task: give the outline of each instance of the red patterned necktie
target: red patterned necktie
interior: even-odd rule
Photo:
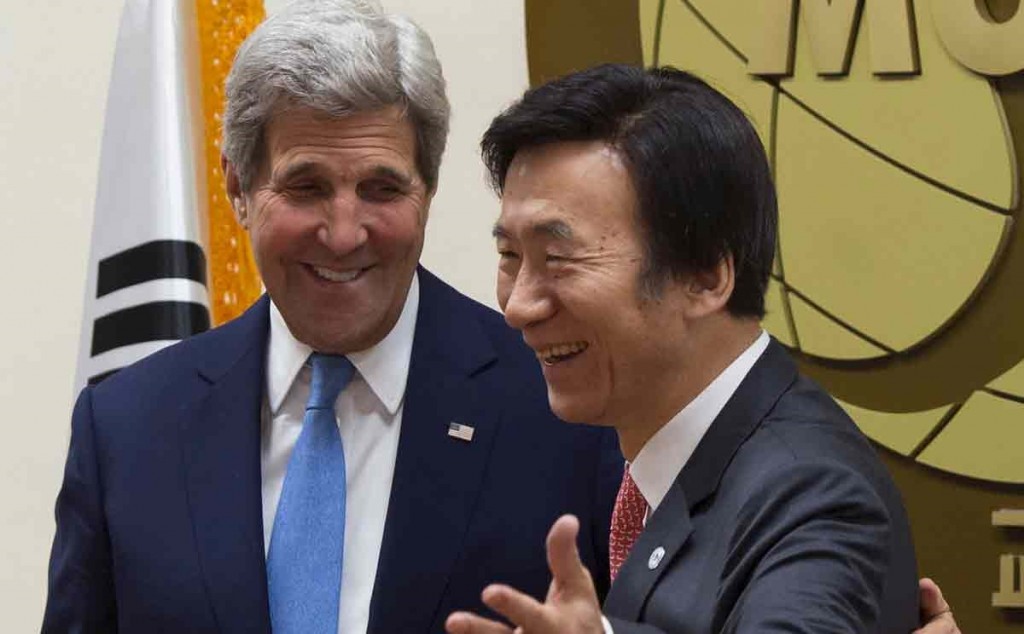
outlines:
[[[624,471],[621,485],[617,495],[611,521],[609,548],[610,578],[613,583],[619,570],[625,561],[631,549],[644,528],[644,519],[648,509],[647,504],[631,475],[627,466]]]

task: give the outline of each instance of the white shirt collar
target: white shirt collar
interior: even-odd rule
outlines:
[[[652,515],[668,492],[680,472],[692,455],[703,436],[769,344],[770,338],[763,329],[758,338],[723,371],[696,397],[649,439],[629,466],[630,473],[648,504]]]
[[[396,413],[403,400],[409,370],[419,297],[418,275],[414,274],[401,315],[392,329],[380,342],[368,349],[346,355],[380,401],[392,415]],[[277,413],[296,378],[312,351],[311,347],[296,339],[289,329],[275,304],[271,300],[270,313],[270,333],[267,356],[266,373],[268,403],[272,414]]]

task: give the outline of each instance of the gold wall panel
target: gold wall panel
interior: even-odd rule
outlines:
[[[938,436],[918,457],[919,462],[941,469],[972,477],[999,482],[1017,483],[1024,482],[1024,421],[1021,416],[1024,411],[1024,405],[983,392],[975,392]]]
[[[998,250],[1007,218],[953,196],[899,170],[842,137],[784,96],[779,100],[775,175],[779,194],[782,260],[787,282],[829,312],[892,349],[903,350],[925,339],[951,318],[973,294]]]
[[[637,0],[638,15],[641,43],[642,59],[647,60],[653,60],[659,29],[659,20],[661,13],[661,0]]]
[[[871,38],[870,25],[862,23],[849,74],[840,81],[823,81],[816,76],[809,55],[801,54],[807,47],[806,29],[798,30],[796,63],[793,76],[782,81],[782,87],[817,112],[825,113],[830,122],[894,160],[951,188],[1005,209],[1012,208],[1017,175],[1012,168],[1012,152],[1003,123],[1002,107],[989,82],[961,66],[946,53],[930,23],[930,2],[916,2],[915,9],[920,56],[926,63],[925,72],[911,79],[875,76],[871,72],[866,41]]]
[[[770,145],[773,90],[770,85],[748,74],[743,60],[721,44],[715,34],[702,23],[686,18],[691,14],[678,0],[665,1],[662,22],[663,34],[659,41],[660,47],[659,64],[676,66],[681,69],[693,71],[735,101],[754,121],[765,145]],[[674,25],[669,36],[665,34],[669,24]],[[644,15],[649,21],[653,17]]]
[[[964,68],[947,54],[931,26],[930,2],[916,2],[914,14],[921,59],[927,60],[927,70],[911,80],[872,75],[867,43],[871,35],[867,19],[861,21],[854,45],[849,74],[840,79],[822,80],[809,53],[810,40],[804,20],[798,20],[796,31],[796,51],[793,75],[780,80],[781,88],[852,136],[903,165],[960,192],[1004,209],[1012,207],[1017,178],[1010,159],[1012,154],[1002,122],[1002,108],[988,81]],[[692,0],[691,4],[709,24],[745,58],[752,41],[763,36],[754,12],[747,9],[747,0]],[[666,0],[663,31],[672,35],[662,38],[662,45],[690,28],[683,22],[698,22],[683,0]],[[715,70],[701,62],[699,72],[713,74]]]
[[[990,383],[988,387],[1005,392],[1018,397],[1024,400],[1024,361]]]
[[[860,359],[881,357],[887,354],[886,350],[873,344],[868,340],[845,328],[794,293],[790,293],[788,297],[792,320],[799,340],[800,348],[803,352],[831,359]],[[765,328],[772,328],[766,323]]]
[[[906,414],[895,414],[862,408],[845,402],[838,401],[843,408],[865,433],[880,445],[904,455],[910,455],[940,423],[949,411],[951,407],[945,407]]]
[[[593,60],[598,59],[609,62],[631,62],[641,57],[641,47],[637,4],[633,1],[611,0],[525,0],[526,39],[537,41],[561,41],[560,49],[537,48],[527,57],[531,84],[535,85],[575,70],[580,70],[593,65]],[[563,28],[570,23],[572,28]]]
[[[749,56],[748,52],[755,41],[762,37],[765,28],[764,7],[753,10],[752,3],[747,0],[695,0],[688,2],[681,0],[666,0],[663,27],[663,38],[675,37],[675,29],[684,21],[692,21],[696,15],[689,7],[699,12],[699,21],[716,31],[745,61]],[[790,0],[764,0],[763,4],[784,9]],[[672,12],[672,5],[682,8],[684,12]]]

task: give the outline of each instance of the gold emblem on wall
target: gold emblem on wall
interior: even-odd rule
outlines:
[[[772,163],[780,200],[780,245],[769,294],[768,330],[794,351],[804,369],[838,398],[869,437],[890,452],[882,452],[905,494],[914,527],[922,573],[939,577],[968,629],[995,633],[1006,619],[990,609],[1006,575],[1006,549],[1017,544],[988,520],[994,509],[1024,506],[1024,237],[1020,197],[1024,144],[1024,17],[1017,0],[980,1],[750,0],[526,0],[530,70],[533,83],[604,60],[668,64],[696,72],[741,104],[758,126]]]

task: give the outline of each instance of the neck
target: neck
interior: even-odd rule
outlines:
[[[680,351],[680,363],[677,371],[668,376],[668,385],[651,391],[658,395],[636,418],[616,425],[622,452],[627,461],[633,461],[646,443],[666,424],[702,392],[757,339],[761,330],[758,320],[726,317],[724,322],[712,325],[704,332],[692,332],[691,341],[697,342]]]

